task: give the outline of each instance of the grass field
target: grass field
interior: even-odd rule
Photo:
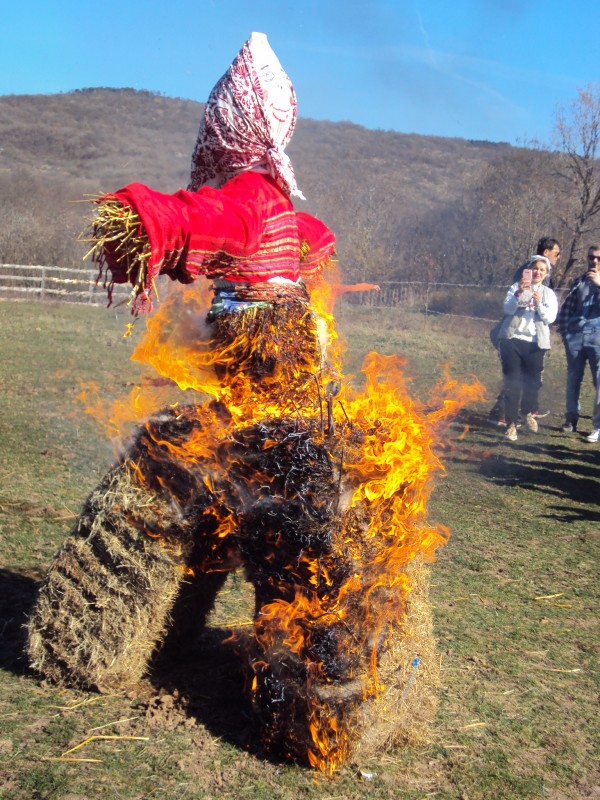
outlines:
[[[565,359],[556,345],[545,370],[542,404],[552,409],[537,435],[520,433],[518,443],[508,445],[485,418],[499,384],[499,361],[487,338],[487,325],[455,318],[426,318],[397,310],[341,308],[338,321],[348,340],[348,370],[356,373],[367,350],[405,354],[414,396],[425,396],[447,362],[458,379],[476,375],[488,389],[489,403],[465,408],[437,449],[447,471],[438,477],[430,505],[430,518],[451,528],[453,536],[432,570],[432,597],[444,685],[432,744],[385,754],[365,764],[349,764],[330,779],[300,767],[261,760],[244,739],[246,720],[240,717],[238,676],[224,661],[216,671],[210,636],[194,662],[161,665],[169,677],[160,695],[149,685],[131,698],[55,689],[29,674],[22,657],[22,626],[33,601],[36,584],[77,515],[83,500],[111,464],[112,448],[78,402],[79,381],[95,381],[117,396],[140,376],[140,366],[128,361],[135,339],[121,340],[126,318],[98,308],[4,302],[0,304],[0,365],[2,384],[0,436],[0,798],[117,799],[265,798],[382,798],[484,800],[491,798],[599,798],[598,561],[600,546],[600,446],[588,445],[580,434],[561,434]],[[247,612],[250,600],[246,583],[234,579],[221,596],[214,623],[215,631]],[[196,706],[182,716],[176,688],[178,669],[194,670],[203,687]],[[588,428],[592,397],[587,376],[581,430]]]

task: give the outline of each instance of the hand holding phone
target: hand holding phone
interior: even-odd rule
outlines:
[[[594,284],[600,288],[600,274],[595,265],[594,267],[589,268],[586,274],[586,278],[590,280]]]
[[[532,280],[532,269],[527,268],[523,270],[522,277],[522,284],[527,287],[531,286]]]

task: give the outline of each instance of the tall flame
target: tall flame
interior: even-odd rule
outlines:
[[[212,515],[215,540],[236,541],[256,588],[258,610],[249,651],[249,686],[265,740],[286,754],[305,759],[315,768],[331,773],[351,752],[355,704],[382,691],[377,672],[378,660],[394,627],[401,623],[410,586],[405,568],[417,554],[430,561],[450,536],[446,528],[427,522],[427,501],[432,488],[432,476],[444,468],[433,451],[438,428],[454,416],[463,403],[482,396],[480,384],[460,385],[448,375],[433,391],[438,403],[428,410],[410,398],[404,377],[405,361],[400,357],[369,353],[363,362],[364,384],[360,389],[340,380],[341,342],[336,333],[332,312],[336,291],[323,280],[312,294],[314,322],[320,340],[328,345],[328,358],[287,364],[288,371],[258,386],[247,375],[233,372],[240,348],[217,353],[211,345],[212,330],[205,321],[207,297],[198,287],[174,288],[147,323],[145,334],[131,358],[152,367],[154,374],[102,415],[112,437],[128,423],[144,422],[143,436],[154,463],[170,460],[198,473],[209,498],[220,498],[202,512]],[[168,405],[168,392],[175,386],[182,392],[183,405],[172,405],[172,418],[191,416],[199,423],[180,437],[168,436],[150,417]],[[107,408],[89,388],[83,393],[92,414]],[[287,473],[278,466],[285,457],[294,465]],[[302,473],[299,491],[292,486],[294,473]],[[220,567],[205,561],[199,568],[206,571]],[[152,483],[152,476],[140,474],[140,482]],[[284,362],[286,353],[266,354]],[[253,550],[261,540],[260,558]]]

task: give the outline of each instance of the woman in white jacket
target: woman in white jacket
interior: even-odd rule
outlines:
[[[554,291],[542,283],[550,270],[550,263],[545,256],[534,256],[527,267],[531,270],[531,281],[526,269],[520,281],[511,286],[504,301],[504,312],[506,316],[499,337],[499,347],[504,381],[506,401],[506,437],[510,442],[517,439],[517,422],[520,406],[527,428],[537,433],[538,425],[533,412],[538,408],[538,395],[541,385],[545,353],[550,349],[550,334],[549,325],[557,318],[558,304]]]

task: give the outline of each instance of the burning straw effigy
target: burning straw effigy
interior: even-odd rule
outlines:
[[[291,196],[301,196],[285,148],[293,130],[296,112],[294,89],[263,34],[253,34],[209,98],[195,148],[190,189],[167,196],[138,183],[97,199],[88,242],[110,294],[114,282],[130,282],[133,314],[151,312],[161,274],[190,287],[172,290],[147,320],[145,334],[131,357],[150,366],[158,380],[190,392],[195,401],[166,405],[136,391],[129,406],[138,429],[110,472],[88,498],[78,522],[52,562],[29,623],[29,657],[34,668],[56,682],[107,691],[134,690],[164,638],[175,631],[183,642],[204,624],[228,573],[241,568],[255,589],[253,633],[235,632],[259,740],[276,757],[292,758],[329,773],[354,755],[365,757],[400,743],[423,740],[434,712],[439,669],[432,633],[426,566],[447,539],[447,530],[427,522],[426,505],[433,473],[441,467],[431,448],[436,431],[478,387],[434,386],[437,404],[427,412],[416,407],[405,390],[402,358],[369,354],[363,367],[365,382],[360,390],[343,378],[332,307],[341,282],[331,270],[336,238],[322,222],[293,208]],[[193,282],[202,275],[212,280],[213,297],[207,315],[205,297]]]
[[[252,635],[238,633],[248,691],[261,740],[276,757],[290,757],[330,772],[353,755],[367,757],[400,743],[424,741],[435,711],[440,666],[433,639],[424,563],[445,540],[445,532],[425,524],[425,482],[436,465],[425,428],[403,390],[398,365],[372,355],[370,381],[361,395],[325,399],[323,414],[313,418],[285,416],[241,424],[215,401],[161,411],[142,425],[126,454],[89,497],[74,532],[65,542],[50,569],[29,625],[29,651],[33,667],[57,682],[108,691],[131,689],[145,672],[155,649],[173,626],[181,625],[176,603],[193,588],[193,625],[202,626],[228,572],[241,567],[256,591],[255,625]],[[387,380],[376,374],[386,365]]]

